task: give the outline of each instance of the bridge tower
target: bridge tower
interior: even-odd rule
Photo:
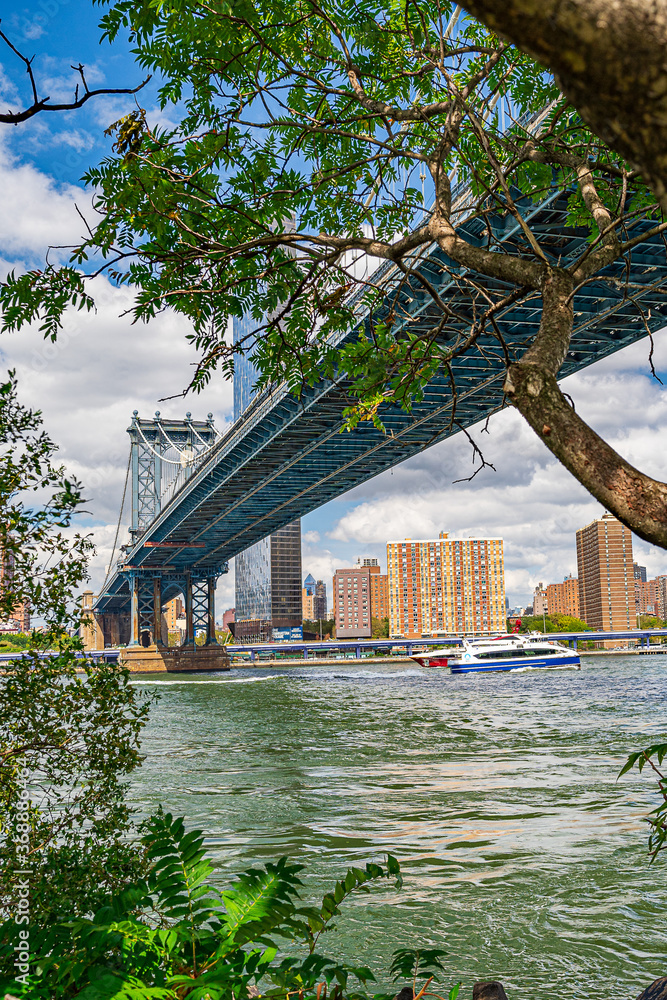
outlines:
[[[148,560],[129,564],[122,555],[117,568],[125,579],[129,598],[129,637],[121,660],[136,671],[226,669],[229,658],[217,642],[215,631],[215,588],[219,576],[227,570],[227,564],[200,566],[194,558],[203,544],[186,538],[181,542],[152,540],[144,543],[154,555]],[[135,410],[128,431],[130,439],[131,503],[130,548],[135,548],[169,501],[187,482],[195,470],[209,454],[219,438],[210,412],[206,421],[195,421],[188,412],[184,420],[164,419],[158,410],[152,419],[141,419]],[[183,643],[177,647],[168,647],[163,610],[165,604],[180,593],[184,596],[186,629]],[[120,615],[106,614],[96,616],[95,640],[99,645],[101,632],[107,638],[121,635]],[[203,630],[205,637],[204,645],[197,645],[196,638]]]

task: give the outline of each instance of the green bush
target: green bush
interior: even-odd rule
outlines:
[[[366,986],[375,979],[370,969],[328,958],[318,950],[323,932],[330,930],[343,902],[355,891],[367,891],[372,883],[391,878],[401,886],[400,865],[390,854],[384,867],[373,863],[350,869],[317,906],[304,906],[299,897],[301,865],[289,863],[286,858],[246,872],[222,892],[208,881],[213,868],[205,854],[201,831],[186,832],[183,820],[160,811],[146,823],[142,844],[151,863],[146,881],[138,881],[114,896],[92,917],[59,922],[30,932],[30,971],[19,978],[0,978],[0,993],[39,1000],[155,1000],[245,1000],[253,986],[269,999],[293,995],[316,1000],[367,997]],[[431,949],[420,952],[396,951],[391,972],[397,977],[435,976],[441,968],[441,952]],[[3,924],[0,952],[5,963],[12,958],[21,930],[13,921]],[[277,940],[289,941],[289,954],[279,954]],[[454,1000],[459,988],[455,987],[449,997]]]

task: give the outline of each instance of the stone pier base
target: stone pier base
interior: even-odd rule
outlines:
[[[132,672],[205,672],[229,670],[231,666],[229,657],[224,647],[215,645],[187,647],[158,647],[151,645],[146,647],[138,646],[131,646],[121,650],[120,663]]]

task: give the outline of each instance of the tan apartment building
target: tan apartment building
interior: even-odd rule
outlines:
[[[185,614],[184,602],[181,598],[177,597],[167,603],[163,610],[167,625],[168,632],[175,632],[178,630],[177,619],[183,618]]]
[[[546,597],[549,614],[559,614],[580,618],[579,583],[578,579],[570,575],[561,583],[549,584],[546,589]]]
[[[308,592],[307,588],[303,587],[302,590],[302,613],[304,621],[311,621],[315,620],[314,604],[315,600],[315,595]]]
[[[667,620],[667,576],[660,575],[654,579],[644,581],[635,577],[634,583],[635,591],[635,615],[655,616],[662,621]]]
[[[480,635],[506,631],[503,540],[488,538],[449,539],[447,533],[441,532],[437,539],[392,541],[387,543],[387,559],[390,614],[390,635],[409,638],[437,634],[457,635],[461,634]]]
[[[589,625],[598,630],[620,630],[636,627],[635,594],[631,531],[611,514],[605,513],[602,517],[576,532],[580,611],[580,617]]]
[[[541,616],[548,613],[547,588],[544,588],[543,583],[541,582],[534,588],[533,595],[533,616]]]
[[[369,562],[370,576],[370,587],[371,617],[375,619],[383,619],[389,617],[389,598],[388,575],[380,572],[380,568],[376,559],[371,566],[370,561],[364,560],[364,563]]]

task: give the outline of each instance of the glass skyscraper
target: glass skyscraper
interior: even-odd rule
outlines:
[[[286,526],[235,556],[236,623],[236,636],[239,640],[251,642],[301,638],[302,632],[301,565],[301,529],[299,520]],[[238,421],[253,399],[258,372],[248,354],[238,354],[235,359],[234,386],[234,419]],[[235,343],[244,338],[244,346],[249,347],[253,341],[248,336],[255,322],[251,317],[234,318],[233,332]]]

